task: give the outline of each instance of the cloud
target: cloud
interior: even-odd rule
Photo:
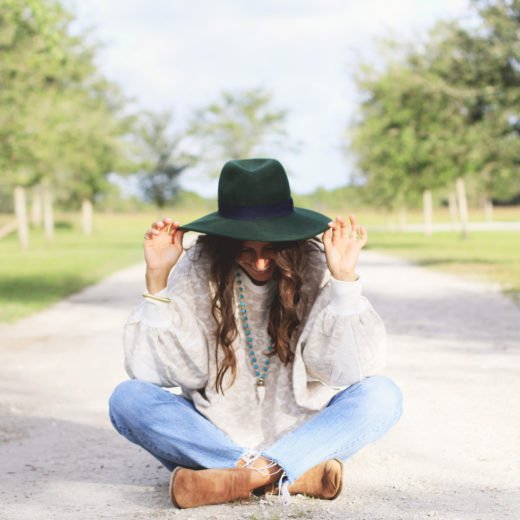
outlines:
[[[138,99],[144,107],[156,109],[172,109],[183,122],[194,108],[206,104],[224,89],[233,90],[262,86],[272,91],[277,106],[289,109],[289,130],[295,139],[304,142],[303,150],[283,157],[288,169],[300,173],[293,188],[299,191],[309,191],[320,185],[331,187],[343,184],[348,180],[349,164],[339,150],[344,128],[353,114],[355,98],[349,69],[357,52],[367,59],[379,59],[372,43],[375,37],[391,33],[410,38],[422,33],[438,19],[459,15],[467,10],[468,0],[419,1],[415,0],[368,0],[364,2],[348,0],[295,0],[252,2],[240,0],[177,0],[171,3],[160,0],[75,0],[81,23],[95,25],[100,38],[108,43],[100,59],[101,66],[108,76],[122,84],[124,90]]]

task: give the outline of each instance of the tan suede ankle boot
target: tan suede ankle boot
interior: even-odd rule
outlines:
[[[332,500],[336,498],[340,493],[342,488],[343,474],[343,463],[338,459],[330,459],[313,467],[306,472],[292,484],[288,485],[288,490],[291,495],[302,494],[316,498]],[[279,488],[274,483],[255,490],[255,495],[266,494],[279,494]]]
[[[214,504],[220,504],[239,499],[246,499],[250,497],[253,487],[250,469],[242,468],[193,470],[181,467],[177,467],[172,473],[170,481],[170,497],[173,504],[179,508],[190,508]]]

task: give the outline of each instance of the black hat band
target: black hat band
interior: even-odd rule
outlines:
[[[273,217],[278,217],[290,215],[293,211],[294,207],[292,197],[284,201],[272,204],[251,206],[242,206],[231,204],[224,204],[219,202],[218,209],[219,215],[226,218],[241,220],[255,220]]]

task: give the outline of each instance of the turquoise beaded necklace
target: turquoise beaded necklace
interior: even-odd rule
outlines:
[[[265,381],[267,377],[269,368],[271,361],[267,354],[273,351],[274,347],[273,343],[267,348],[267,352],[264,352],[265,360],[262,368],[259,358],[260,356],[255,353],[251,329],[250,330],[249,320],[245,298],[243,284],[240,271],[236,271],[236,279],[238,287],[239,299],[239,312],[245,336],[246,336],[246,346],[249,359],[254,371],[256,379],[256,389],[259,402],[262,403],[265,396]]]

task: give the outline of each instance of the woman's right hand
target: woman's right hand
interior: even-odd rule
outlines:
[[[176,264],[183,251],[182,242],[184,231],[179,230],[180,223],[168,217],[161,220],[154,222],[144,235],[144,254],[148,271],[161,272],[168,274]]]

